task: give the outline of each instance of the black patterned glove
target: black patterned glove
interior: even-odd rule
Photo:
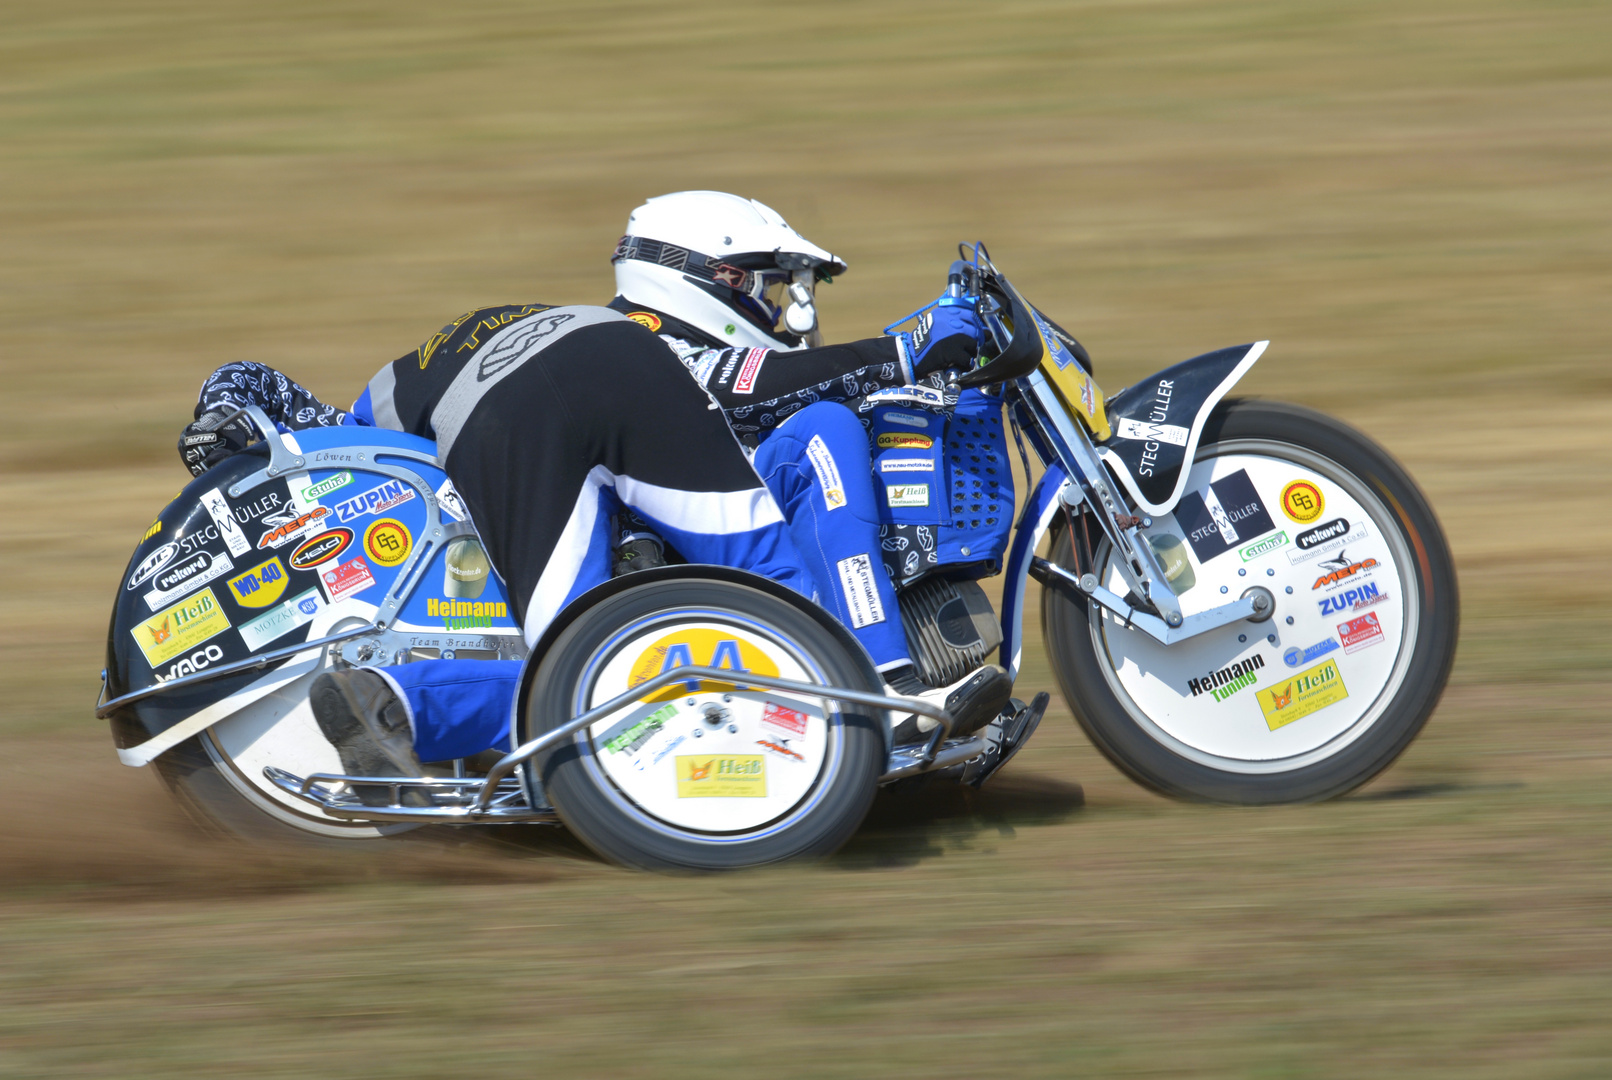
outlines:
[[[209,411],[183,429],[178,445],[180,456],[192,476],[199,476],[215,465],[247,447],[250,440],[251,430],[244,416],[238,416],[228,422],[224,422],[229,413],[222,411]]]

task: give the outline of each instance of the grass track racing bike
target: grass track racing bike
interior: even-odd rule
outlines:
[[[880,784],[928,774],[979,784],[1030,738],[1049,698],[1012,699],[985,729],[959,732],[943,707],[889,695],[862,647],[826,610],[770,581],[730,568],[683,564],[620,575],[575,600],[529,651],[431,442],[383,429],[343,427],[278,434],[262,412],[247,409],[264,439],[192,481],[149,527],[117,588],[99,716],[110,720],[121,760],[154,767],[185,805],[232,834],[365,841],[429,825],[563,824],[605,858],[636,867],[722,869],[832,852],[858,828]],[[1425,497],[1387,452],[1340,422],[1301,407],[1225,397],[1264,352],[1265,342],[1210,351],[1105,399],[1081,345],[1027,302],[979,247],[953,266],[946,302],[974,304],[990,337],[978,366],[939,386],[883,391],[855,404],[871,430],[877,486],[885,495],[882,559],[894,579],[915,667],[931,686],[947,685],[995,659],[1018,676],[1027,585],[1039,582],[1045,646],[1060,690],[1094,745],[1138,782],[1178,798],[1233,804],[1311,802],[1348,792],[1386,768],[1417,735],[1439,698],[1453,660],[1458,624],[1457,584],[1445,538]],[[346,777],[308,708],[309,682],[330,668],[394,665],[424,658],[524,660],[508,752],[430,766],[427,777]],[[917,712],[939,722],[925,738],[890,746],[891,721]],[[1015,493],[1009,435],[1029,477],[1032,451],[1043,468],[1027,492]],[[1002,574],[999,611],[978,582]]]

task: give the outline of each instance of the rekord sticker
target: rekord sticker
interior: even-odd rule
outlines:
[[[151,579],[153,589],[142,597],[152,611],[191,593],[205,584],[234,570],[233,564],[226,555],[218,552],[198,551],[184,560],[168,567]]]
[[[1348,520],[1340,517],[1300,533],[1294,539],[1294,548],[1286,553],[1291,564],[1296,565],[1318,559],[1323,555],[1366,539],[1370,533],[1365,522],[1360,522],[1352,526]]]
[[[1201,491],[1184,494],[1175,511],[1176,519],[1200,563],[1204,563],[1275,530],[1275,524],[1256,491],[1246,471],[1240,469],[1214,482]]]

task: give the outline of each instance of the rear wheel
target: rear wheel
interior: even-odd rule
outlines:
[[[1179,601],[1187,617],[1261,588],[1274,599],[1274,615],[1262,622],[1242,621],[1167,647],[1078,596],[1050,587],[1043,596],[1043,624],[1049,654],[1064,695],[1095,745],[1120,768],[1161,793],[1238,805],[1322,800],[1351,790],[1384,770],[1414,740],[1437,703],[1453,661],[1459,622],[1456,578],[1445,538],[1427,501],[1400,465],[1368,438],[1328,416],[1295,406],[1247,400],[1218,408],[1203,434],[1185,495],[1173,514],[1155,521],[1149,536],[1171,535],[1191,563]],[[1105,544],[1095,552],[1098,577],[1112,591],[1127,592]],[[1075,567],[1068,530],[1055,540],[1052,559],[1065,567]]]
[[[737,677],[733,682],[687,680],[619,709],[533,763],[548,797],[568,827],[599,854],[612,861],[648,869],[727,869],[832,853],[854,833],[871,805],[883,762],[883,737],[872,711],[816,697],[750,687]],[[526,739],[554,728],[673,666],[727,667],[804,682],[878,691],[870,669],[816,619],[784,599],[732,582],[681,579],[646,584],[611,597],[578,617],[544,654],[525,701]]]

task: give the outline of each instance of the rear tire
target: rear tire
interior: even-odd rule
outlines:
[[[1263,623],[1239,622],[1165,648],[1075,594],[1050,586],[1043,590],[1043,629],[1051,663],[1065,698],[1094,745],[1118,767],[1151,789],[1183,799],[1247,805],[1316,801],[1350,792],[1388,767],[1414,740],[1438,702],[1453,662],[1459,626],[1458,586],[1448,546],[1432,508],[1405,470],[1380,446],[1335,419],[1295,405],[1236,400],[1216,409],[1201,438],[1189,494],[1242,471],[1252,478],[1275,531],[1242,537],[1245,546],[1192,553],[1197,582],[1180,599],[1186,615],[1235,599],[1242,587],[1267,586],[1276,599],[1275,616]],[[1280,510],[1288,482],[1308,479],[1324,493],[1326,509],[1303,521]],[[1068,529],[1056,535],[1050,558],[1063,567],[1075,567]],[[1096,552],[1099,578],[1112,589],[1117,583],[1103,546]],[[1327,555],[1347,561],[1337,582],[1323,584]],[[1185,535],[1172,515],[1149,531]],[[1316,538],[1340,520],[1345,544]]]
[[[570,830],[607,860],[643,869],[723,870],[833,853],[856,831],[872,802],[885,757],[881,721],[865,708],[724,683],[676,684],[599,722],[532,763],[548,797]],[[785,599],[723,580],[681,579],[645,584],[610,597],[577,617],[544,655],[525,700],[523,740],[548,731],[676,663],[718,666],[718,656],[741,657],[743,670],[876,692],[866,664],[811,615]]]

